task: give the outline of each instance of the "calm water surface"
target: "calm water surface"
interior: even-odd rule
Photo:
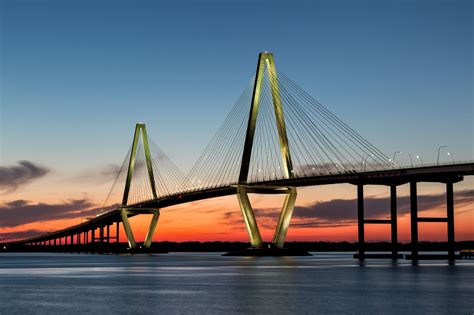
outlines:
[[[405,260],[395,263],[385,260],[371,260],[361,265],[347,253],[316,254],[311,257],[263,258],[223,257],[218,253],[179,253],[133,256],[23,253],[19,254],[0,254],[0,314],[49,313],[203,313],[262,313],[266,314],[311,313],[320,313],[441,314],[474,314],[474,260],[464,260],[450,266],[444,261],[425,261],[416,266]]]

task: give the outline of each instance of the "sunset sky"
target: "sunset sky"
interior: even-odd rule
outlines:
[[[399,165],[410,165],[409,157],[420,156],[425,164],[436,162],[439,147],[445,145],[440,154],[441,162],[474,160],[473,71],[473,1],[391,1],[152,1],[0,0],[0,241],[26,237],[76,224],[94,215],[103,203],[131,143],[136,122],[145,122],[150,136],[185,174],[190,170],[253,75],[259,51],[274,52],[277,68],[390,157],[397,150]],[[298,189],[297,205],[286,240],[356,241],[356,186],[331,185]],[[236,196],[229,196],[162,209],[155,241],[248,240]],[[456,240],[474,240],[474,178],[470,177],[455,185]],[[270,240],[282,202],[281,197],[255,195],[251,198],[264,240]],[[419,184],[419,216],[445,216],[446,205],[443,184]],[[388,187],[369,186],[366,190],[367,217],[380,218],[389,215]],[[399,240],[409,241],[409,214],[408,185],[399,187]],[[446,226],[442,223],[421,223],[420,240],[446,240]],[[367,240],[388,240],[391,234],[387,226],[367,226]],[[144,216],[131,219],[138,240],[143,238],[149,217]]]

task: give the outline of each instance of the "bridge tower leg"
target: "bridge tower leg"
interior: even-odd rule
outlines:
[[[273,242],[278,248],[283,248],[287,232],[291,219],[296,199],[297,195],[296,187],[291,187],[289,194],[285,198],[285,199],[279,218],[274,237]]]
[[[253,92],[248,121],[238,185],[237,192],[239,203],[249,235],[251,246],[255,248],[261,248],[263,244],[254,213],[249,200],[247,192],[247,183],[258,113],[263,80],[265,74],[267,71],[272,96],[272,100],[277,127],[282,161],[282,171],[285,178],[293,178],[293,167],[289,148],[283,109],[279,88],[274,58],[272,53],[264,52],[259,55]],[[296,187],[289,187],[289,193],[286,198],[279,218],[272,243],[277,247],[283,247],[286,235],[291,219],[296,198]],[[259,190],[254,188],[254,191]]]
[[[145,124],[140,123],[136,125],[128,169],[127,177],[124,192],[122,203],[122,210],[121,216],[128,242],[130,248],[133,249],[137,246],[128,218],[129,211],[128,200],[132,178],[134,171],[138,144],[141,138],[143,143],[146,163],[147,170],[152,193],[154,199],[157,199],[157,194],[150,151]],[[153,236],[158,220],[160,214],[159,209],[153,209],[152,212],[153,215],[143,247],[150,248]]]
[[[262,239],[259,230],[250,201],[248,197],[246,186],[238,186],[238,191],[237,195],[240,206],[244,219],[249,236],[251,246],[255,248],[261,248],[263,245]]]
[[[160,213],[159,209],[157,209],[153,211],[152,218],[145,238],[144,245],[145,248],[150,248],[151,246],[152,241],[154,233],[155,230],[157,225],[160,214]]]
[[[125,232],[129,246],[129,248],[133,249],[137,247],[136,243],[130,224],[128,219],[128,215],[127,210],[122,209],[121,212],[121,216]]]

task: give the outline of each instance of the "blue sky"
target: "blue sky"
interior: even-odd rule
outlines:
[[[425,161],[435,161],[438,146],[447,144],[457,160],[473,159],[473,1],[159,1],[16,1],[0,0],[1,70],[0,164],[9,165],[19,160],[30,160],[51,168],[73,173],[93,167],[121,163],[131,143],[134,124],[140,121],[146,122],[151,137],[185,170],[190,168],[221,123],[254,72],[259,51],[274,51],[277,67],[337,115],[389,155],[398,150],[422,155]]]

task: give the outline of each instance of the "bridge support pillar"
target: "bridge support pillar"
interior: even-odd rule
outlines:
[[[358,256],[359,260],[364,260],[365,252],[365,243],[364,220],[364,194],[363,185],[358,183],[357,188],[357,194],[358,216]]]
[[[150,248],[155,230],[157,225],[160,214],[160,213],[159,209],[157,209],[153,211],[153,213],[149,228],[144,242],[144,247],[146,248]]]
[[[127,210],[123,209],[121,211],[121,216],[124,228],[127,237],[128,245],[129,243],[129,248],[133,249],[136,248],[136,242],[134,238],[132,230],[128,219],[128,215]]]
[[[411,221],[411,252],[412,252],[411,256],[413,261],[417,261],[418,259],[419,244],[418,243],[418,225],[417,202],[417,182],[410,182],[410,189]]]
[[[119,226],[120,222],[118,220],[116,223],[116,243],[119,243],[119,230],[120,230]]]
[[[392,259],[397,259],[398,257],[398,245],[397,224],[397,188],[395,185],[391,185],[390,188],[391,220],[391,232],[392,254]]]
[[[281,211],[273,240],[273,243],[279,248],[283,248],[286,237],[287,232],[291,219],[297,195],[296,187],[289,188],[289,193],[286,197]]]
[[[250,240],[250,243],[253,248],[262,248],[263,244],[259,229],[255,218],[253,210],[251,206],[250,201],[248,197],[246,186],[241,186],[239,185],[237,189],[237,195],[239,203],[244,219],[249,236]]]
[[[447,182],[446,184],[447,218],[447,227],[448,249],[448,257],[449,261],[455,261],[455,240],[454,217],[454,205],[453,186],[453,182]]]
[[[100,239],[99,241],[101,245],[103,244],[104,240],[104,226],[101,226],[99,230],[99,235]]]
[[[99,231],[99,252],[102,254],[104,250],[104,226],[100,226]]]

